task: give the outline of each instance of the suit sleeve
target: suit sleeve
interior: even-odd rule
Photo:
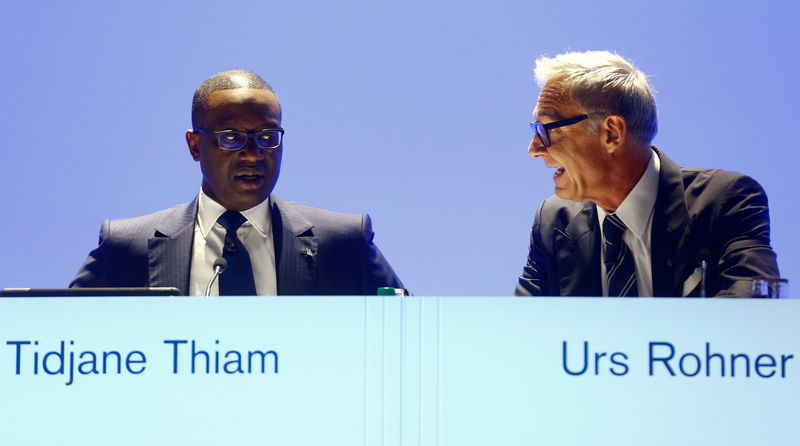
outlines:
[[[780,277],[775,253],[770,245],[770,226],[767,196],[762,187],[752,178],[745,176],[737,176],[725,191],[725,198],[719,213],[719,226],[714,228],[720,235],[718,247],[719,251],[718,262],[714,266],[717,272],[713,276],[717,282],[715,295],[730,297],[749,297],[751,293],[750,284],[752,276],[765,276]]]
[[[363,214],[362,219],[361,229],[363,256],[362,291],[363,295],[377,295],[377,288],[384,287],[404,288],[403,284],[377,246],[373,243],[374,233],[372,229],[371,219],[368,214]],[[406,290],[407,295],[411,293]]]
[[[547,288],[547,255],[545,251],[541,236],[541,221],[544,202],[542,202],[537,211],[532,229],[530,246],[526,264],[523,269],[523,273],[519,278],[514,295],[517,296],[545,296],[551,294]]]
[[[106,240],[110,231],[110,224],[109,220],[105,220],[101,228],[98,246],[90,252],[86,261],[70,284],[69,288],[102,287],[109,286],[109,263],[108,244]]]

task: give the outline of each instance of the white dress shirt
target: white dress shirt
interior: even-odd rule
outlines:
[[[198,212],[195,226],[190,275],[190,295],[197,296],[205,295],[206,288],[213,275],[213,262],[221,257],[226,231],[216,220],[227,210],[201,190],[198,199]],[[246,219],[237,231],[237,236],[248,251],[252,265],[257,295],[277,295],[275,256],[269,207],[269,197],[254,207],[241,212]],[[211,295],[219,295],[219,279],[212,286]]]
[[[660,166],[660,160],[653,150],[646,170],[636,185],[626,197],[615,212],[628,229],[623,234],[622,238],[633,254],[637,278],[637,286],[640,297],[653,297],[651,250],[651,233],[655,202],[657,197]],[[605,256],[605,243],[601,243],[601,278],[603,295],[608,297],[608,285],[606,281],[606,271],[605,264],[602,260]],[[601,234],[604,241],[603,224],[608,213],[597,205]]]

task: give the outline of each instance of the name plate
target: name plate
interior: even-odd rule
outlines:
[[[717,299],[595,299],[475,297],[333,297],[193,298],[182,297],[88,298],[10,298],[0,300],[0,417],[4,444],[235,444],[256,442],[271,444],[383,444],[387,445],[468,444],[776,444],[798,436],[795,414],[800,407],[800,301]]]

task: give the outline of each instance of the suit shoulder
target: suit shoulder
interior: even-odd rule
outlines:
[[[192,203],[185,203],[177,205],[148,214],[132,217],[109,220],[106,226],[110,236],[114,238],[127,238],[152,237],[154,232],[161,222],[176,214],[185,214]]]
[[[283,208],[285,213],[297,214],[312,224],[315,232],[319,233],[349,235],[359,234],[364,231],[371,232],[371,222],[367,214],[358,214],[344,213],[322,208],[294,202],[283,201]]]
[[[284,202],[298,212],[308,217],[313,217],[321,219],[338,220],[348,220],[361,219],[362,214],[345,213],[331,210],[324,208],[312,206],[296,202]]]
[[[762,186],[756,180],[751,177],[738,172],[718,169],[681,168],[683,176],[684,188],[688,195],[697,195],[707,189],[716,193],[721,193],[728,192],[734,194],[754,192],[764,194]]]
[[[177,205],[150,213],[138,216],[121,218],[110,220],[113,223],[123,225],[134,225],[149,222],[157,222],[163,219],[167,215],[178,209],[187,207],[188,203]]]

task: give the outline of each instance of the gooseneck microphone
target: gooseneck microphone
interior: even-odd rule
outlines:
[[[215,260],[213,265],[214,273],[207,286],[205,294],[206,297],[210,296],[211,289],[213,284],[218,277],[224,272],[227,267],[227,262],[224,258],[220,257]]]
[[[710,252],[707,248],[703,248],[698,251],[697,259],[701,269],[701,280],[700,297],[704,298],[708,296],[706,296],[706,280],[707,268],[708,260],[710,256]]]

